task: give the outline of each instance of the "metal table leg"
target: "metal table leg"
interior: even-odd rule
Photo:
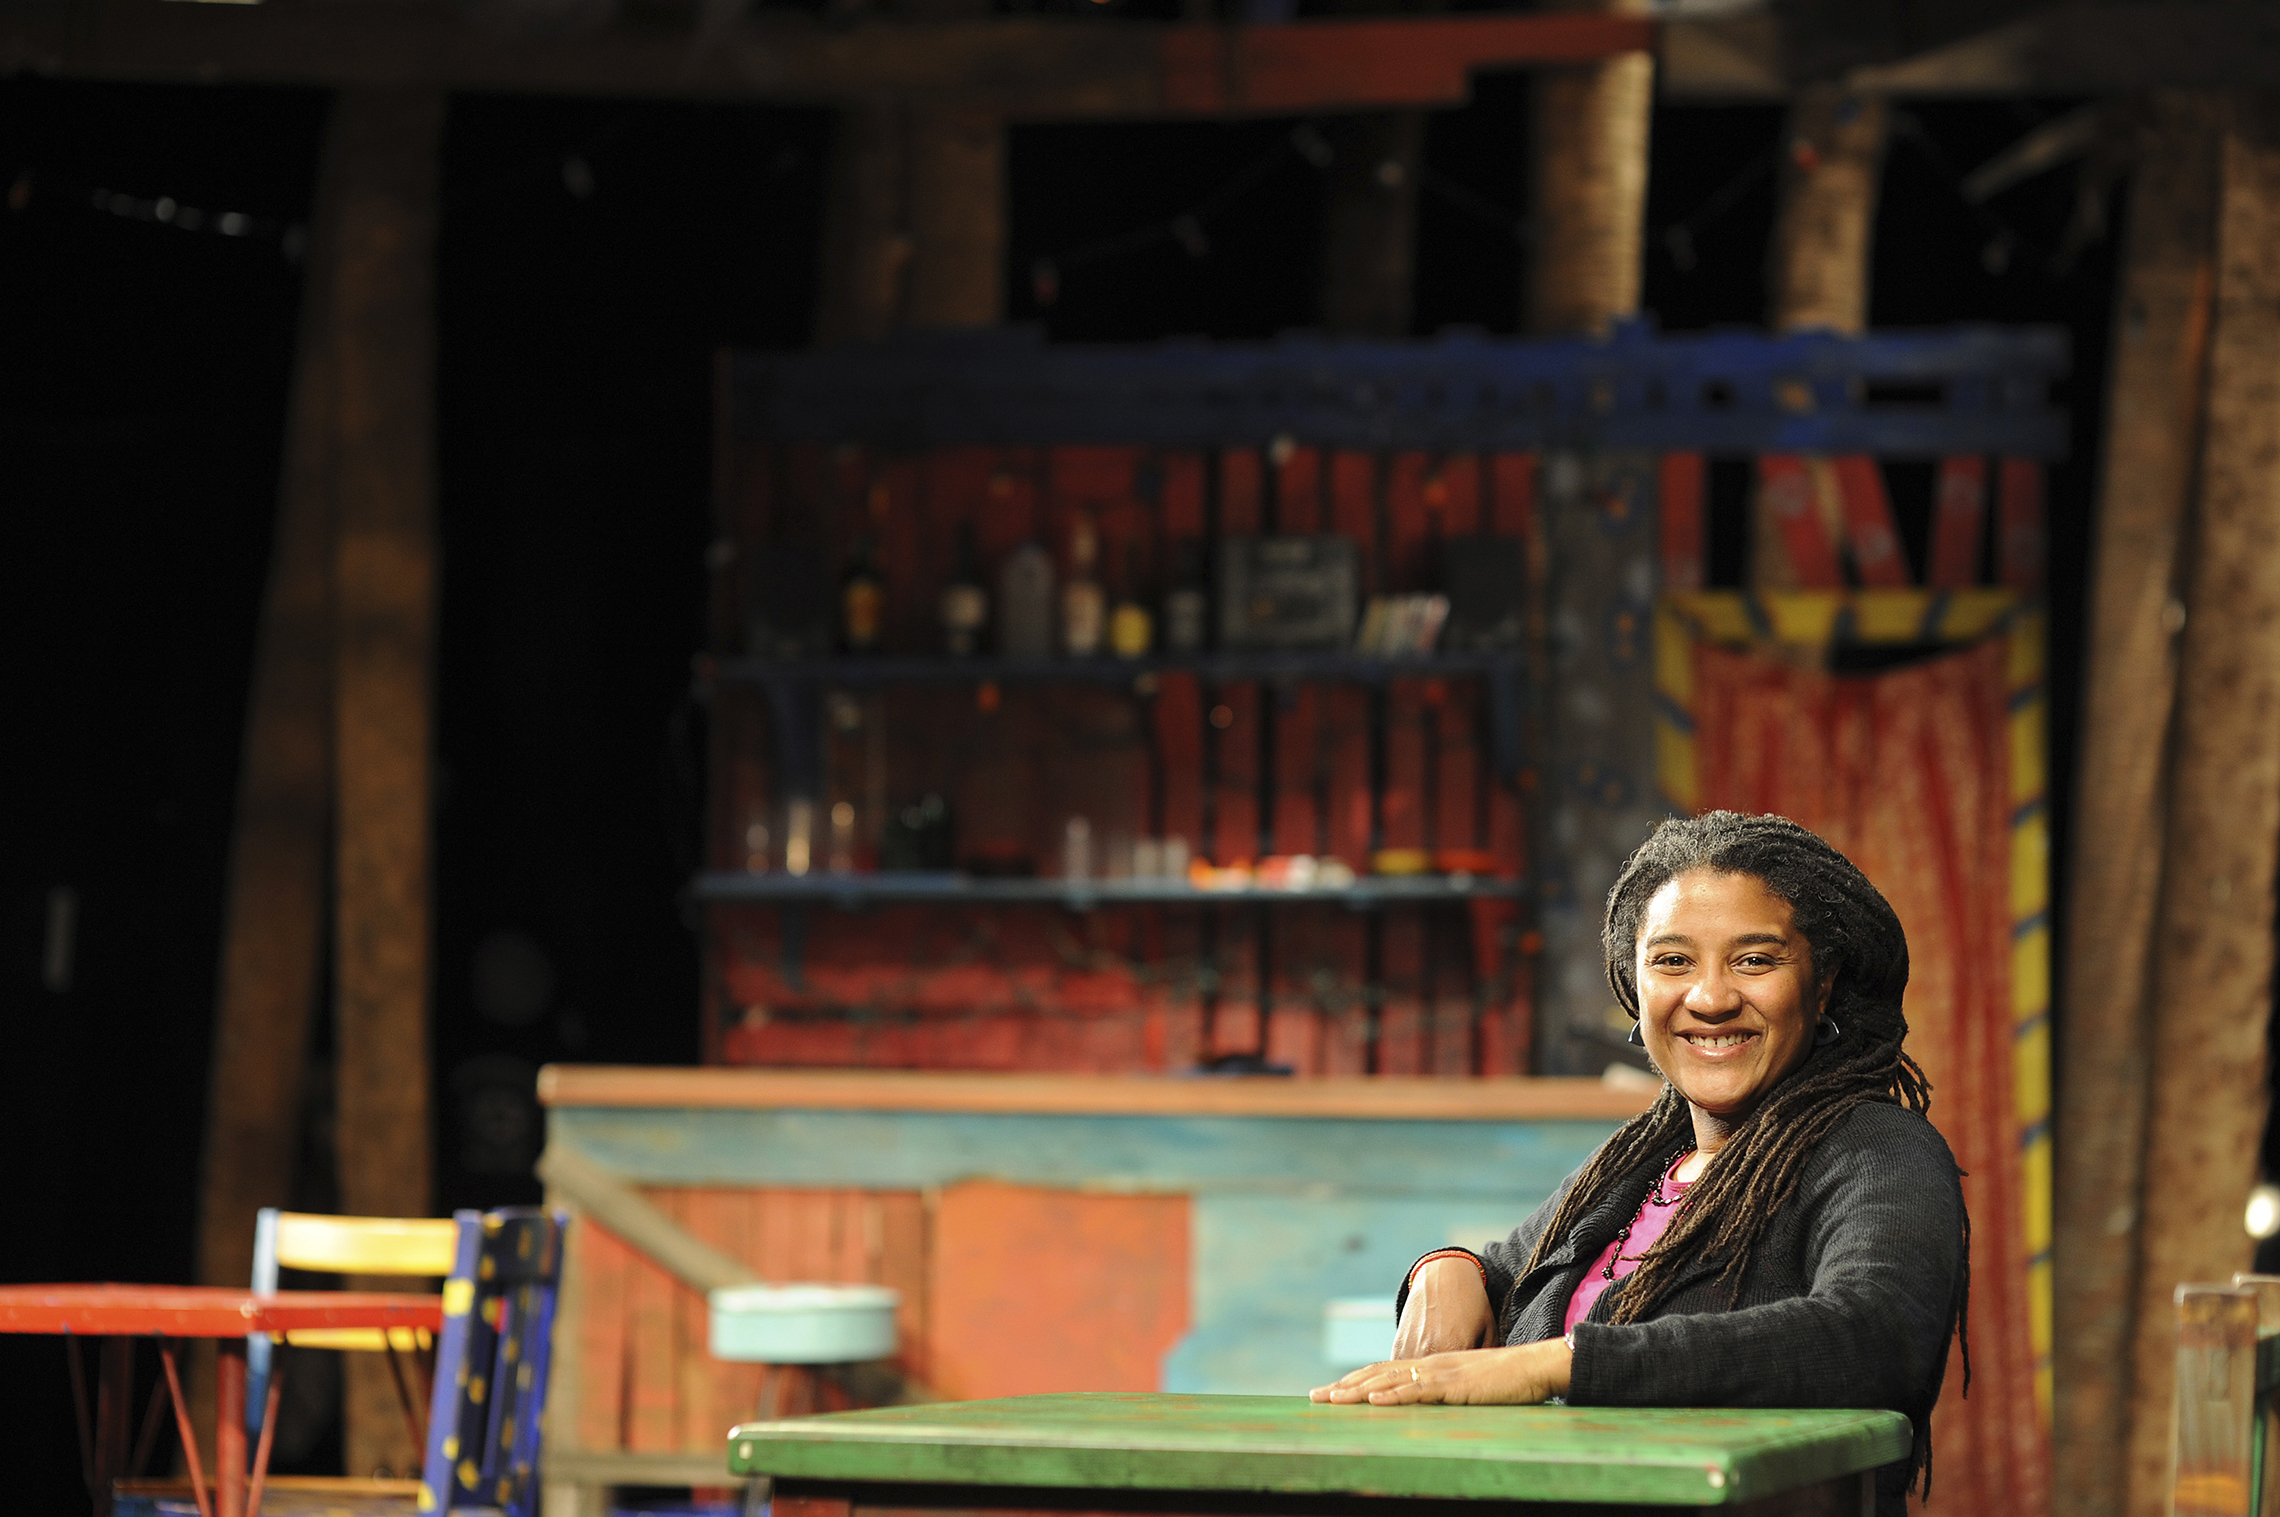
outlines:
[[[132,1338],[112,1336],[101,1339],[89,1477],[94,1517],[110,1517],[116,1481],[124,1473],[129,1452],[132,1388]]]
[[[245,1417],[246,1349],[244,1337],[216,1341],[216,1416],[215,1443],[216,1517],[245,1517],[248,1470]]]

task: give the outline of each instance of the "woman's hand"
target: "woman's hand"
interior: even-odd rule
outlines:
[[[1477,1264],[1467,1256],[1451,1255],[1427,1261],[1414,1274],[1392,1347],[1393,1360],[1414,1359],[1440,1353],[1477,1348],[1492,1342],[1496,1318]]]
[[[1417,1359],[1388,1361],[1351,1372],[1333,1384],[1310,1391],[1310,1401],[1338,1404],[1368,1403],[1379,1406],[1431,1403],[1454,1405],[1532,1405],[1568,1390],[1572,1356],[1564,1340],[1555,1339],[1518,1346],[1439,1353]]]

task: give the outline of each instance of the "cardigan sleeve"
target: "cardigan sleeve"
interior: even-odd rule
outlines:
[[[1586,1321],[1575,1328],[1569,1404],[1646,1406],[1877,1407],[1914,1413],[1929,1388],[1935,1396],[1950,1334],[1951,1308],[1965,1271],[1960,1173],[1938,1132],[1919,1120],[1883,1124],[1877,1144],[1810,1161],[1796,1204],[1805,1205],[1809,1293],[1732,1311],[1679,1313],[1625,1325]]]

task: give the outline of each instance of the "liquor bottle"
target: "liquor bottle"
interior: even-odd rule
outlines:
[[[856,654],[876,653],[880,647],[883,621],[884,599],[883,581],[875,565],[869,538],[858,539],[853,556],[843,577],[841,596],[841,638],[845,651]]]
[[[1150,650],[1153,638],[1153,618],[1139,596],[1138,543],[1128,540],[1125,545],[1124,564],[1118,596],[1109,619],[1108,638],[1111,650],[1119,657],[1130,659],[1144,657]]]
[[[1071,657],[1095,657],[1100,652],[1105,626],[1106,597],[1094,574],[1098,555],[1098,534],[1090,515],[1080,515],[1072,532],[1070,580],[1062,591],[1062,626],[1064,651]]]
[[[952,579],[942,593],[939,606],[946,651],[954,656],[972,656],[980,650],[982,632],[988,618],[988,595],[981,582],[975,556],[973,525],[963,522],[958,525],[956,555]]]
[[[1006,658],[1039,659],[1051,657],[1053,650],[1054,571],[1050,555],[1033,539],[1018,546],[999,569],[997,650]]]
[[[1178,548],[1175,584],[1166,595],[1163,606],[1164,640],[1167,651],[1175,654],[1188,655],[1202,652],[1206,642],[1207,598],[1202,582],[1200,545],[1195,539],[1183,539]]]

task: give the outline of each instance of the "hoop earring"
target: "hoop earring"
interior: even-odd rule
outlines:
[[[1841,1029],[1834,1019],[1825,1015],[1820,1018],[1813,1041],[1813,1047],[1825,1047],[1838,1041],[1841,1036]]]
[[[1642,1025],[1636,1018],[1626,1041],[1629,1046],[1644,1047],[1644,1042],[1642,1032]]]

